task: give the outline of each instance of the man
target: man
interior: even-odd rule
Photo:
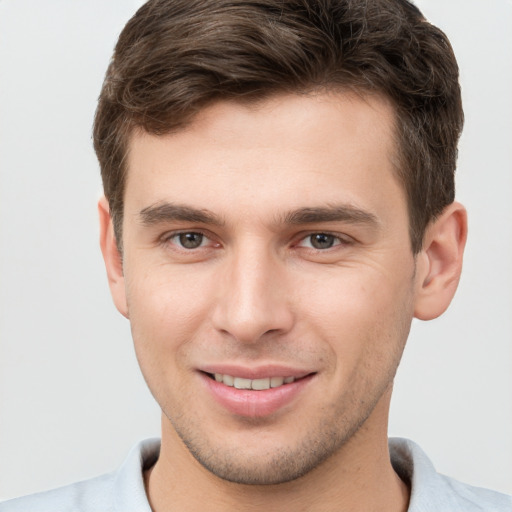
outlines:
[[[118,473],[2,505],[0,510],[203,510],[444,510],[512,510],[512,501],[506,496],[464,485],[436,474],[423,452],[410,441],[387,439],[387,419],[393,381],[413,317],[428,320],[441,315],[448,306],[458,284],[466,235],[466,210],[454,200],[453,174],[462,118],[457,66],[447,38],[406,1],[341,2],[337,1],[238,2],[149,1],[129,22],[120,37],[101,94],[95,122],[94,141],[102,172],[105,194],[99,205],[102,249],[115,305],[130,320],[137,356],[149,387],[162,410],[162,442],[138,445]]]

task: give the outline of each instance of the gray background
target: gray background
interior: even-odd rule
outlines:
[[[95,102],[115,40],[121,28],[141,2],[133,0],[0,0],[0,498],[7,498],[85,478],[117,467],[134,441],[159,433],[159,412],[140,376],[132,349],[128,323],[112,306],[99,249],[95,204],[100,192],[99,174],[90,139]],[[415,322],[397,380],[391,415],[390,434],[413,438],[427,451],[440,471],[471,483],[512,493],[512,149],[512,2],[508,0],[423,0],[418,3],[429,19],[446,31],[452,41],[461,67],[467,125],[461,142],[458,177],[458,198],[469,208],[470,232],[463,279],[452,307],[442,318],[429,323]]]

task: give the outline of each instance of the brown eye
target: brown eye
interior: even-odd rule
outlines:
[[[323,233],[317,233],[310,235],[309,240],[312,247],[316,249],[328,249],[334,246],[336,241],[337,240],[335,236]]]
[[[182,233],[177,236],[179,243],[183,248],[190,249],[194,249],[198,248],[203,244],[204,236],[200,233],[190,232]]]

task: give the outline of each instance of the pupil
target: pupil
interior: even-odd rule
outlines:
[[[323,249],[332,248],[334,241],[334,237],[331,235],[320,233],[319,234],[315,234],[310,237],[311,243],[314,248],[319,249]]]
[[[203,239],[203,235],[199,233],[183,233],[179,235],[180,242],[182,246],[188,249],[193,249],[199,247],[201,244]]]

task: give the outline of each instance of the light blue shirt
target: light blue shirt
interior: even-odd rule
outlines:
[[[159,439],[150,439],[137,444],[130,452],[122,466],[115,472],[57,489],[7,501],[0,504],[0,512],[151,512],[144,487],[143,470],[151,466],[158,457],[160,443]],[[411,497],[408,512],[512,512],[512,497],[492,491],[467,485],[437,473],[425,453],[414,442],[404,439],[394,438],[389,441],[392,462],[395,469],[400,476],[411,483]]]

